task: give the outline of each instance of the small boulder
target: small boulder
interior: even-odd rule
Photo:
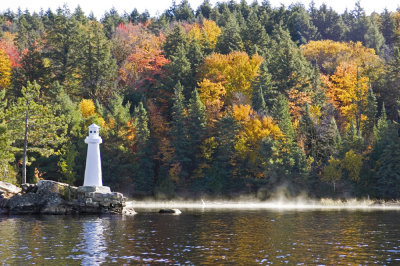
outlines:
[[[161,214],[177,214],[175,215],[181,214],[181,211],[178,209],[160,209],[159,212]]]
[[[122,214],[128,216],[132,216],[136,214],[135,210],[131,207],[127,207],[123,208]]]

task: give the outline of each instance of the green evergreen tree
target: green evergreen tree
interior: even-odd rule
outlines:
[[[267,109],[266,104],[264,99],[264,95],[262,86],[258,86],[260,87],[257,89],[253,89],[253,94],[251,99],[252,101],[252,105],[253,109],[257,111],[258,113],[263,114],[263,115],[267,113]]]
[[[387,109],[389,119],[392,120],[399,121],[399,115],[398,115],[400,95],[400,53],[398,48],[395,48],[393,57],[387,64],[385,68],[385,85],[383,89],[382,96],[384,102]]]
[[[43,57],[39,47],[33,42],[28,42],[27,47],[27,51],[22,57],[20,63],[20,67],[15,72],[14,80],[16,81],[15,87],[21,87],[29,81],[32,82],[36,80],[39,85],[43,87],[48,87],[50,82],[51,77],[50,68],[44,64],[45,60]]]
[[[314,73],[313,69],[309,62],[305,59],[300,50],[297,46],[291,39],[289,32],[278,27],[274,32],[274,40],[269,53],[271,57],[268,63],[268,68],[270,73],[273,73],[272,78],[272,84],[280,93],[287,93],[291,88],[295,88],[300,91],[303,91],[309,88],[310,82],[306,81],[311,81]]]
[[[173,162],[178,170],[177,171],[175,179],[178,179],[178,183],[182,186],[185,185],[189,174],[188,170],[188,166],[191,162],[191,161],[188,155],[188,149],[189,145],[188,140],[188,129],[185,123],[186,119],[184,102],[184,98],[182,93],[183,89],[182,85],[178,82],[175,89],[173,100],[172,112],[171,131],[170,129],[171,141],[172,146],[174,149],[174,157]]]
[[[271,110],[271,113],[275,120],[278,121],[278,125],[282,132],[285,134],[289,141],[293,141],[295,136],[295,135],[291,119],[289,108],[289,102],[285,96],[281,94],[280,93],[277,100],[274,104]]]
[[[55,153],[61,144],[65,142],[65,135],[66,125],[64,124],[63,117],[59,117],[54,115],[52,106],[45,106],[40,101],[40,87],[35,81],[32,83],[28,82],[27,86],[22,88],[22,97],[18,98],[17,102],[13,104],[9,110],[8,114],[14,122],[12,125],[14,130],[13,133],[16,141],[15,144],[18,147],[22,146],[23,152],[22,175],[22,184],[26,183],[26,167],[28,163],[28,152],[35,152],[45,156],[49,156]]]
[[[371,87],[369,90],[367,98],[367,104],[365,114],[367,117],[366,121],[364,123],[363,128],[363,132],[367,137],[367,138],[372,135],[374,126],[375,126],[377,113],[377,101],[374,93]]]
[[[188,156],[191,160],[191,164],[190,171],[192,173],[203,163],[204,159],[202,156],[201,146],[205,139],[207,123],[206,118],[206,110],[204,105],[201,101],[198,93],[196,89],[192,92],[192,96],[189,101],[187,112],[187,124],[188,142],[189,146],[187,147],[188,151]]]
[[[310,14],[312,22],[317,28],[321,39],[329,39],[335,41],[340,41],[344,40],[344,36],[348,30],[348,28],[343,21],[342,17],[335,11],[330,7],[329,9],[325,3],[323,3],[318,10],[314,8],[311,8]]]
[[[265,52],[268,45],[270,41],[264,27],[260,22],[255,12],[250,12],[247,22],[245,26],[242,31],[243,41],[246,52],[250,55],[254,54],[255,50],[259,51],[259,54],[263,55]]]
[[[146,194],[152,193],[154,188],[154,164],[152,158],[151,144],[150,137],[150,132],[148,124],[148,119],[147,112],[141,102],[135,110],[135,128],[136,132],[135,137],[136,155],[135,178],[134,182],[135,186],[135,193],[139,193]]]
[[[290,11],[290,15],[287,22],[289,31],[290,31],[292,38],[296,43],[305,44],[311,40],[315,40],[319,39],[319,34],[318,30],[313,23],[309,13],[307,12],[302,4],[296,4],[291,6]]]
[[[239,181],[233,178],[233,172],[235,167],[232,159],[235,153],[235,137],[239,129],[237,121],[233,118],[231,113],[229,113],[219,120],[216,126],[216,134],[215,138],[218,145],[213,156],[211,167],[206,176],[208,189],[213,193],[218,194],[225,192],[226,193],[232,190],[236,186],[240,186]]]
[[[80,25],[73,16],[72,19],[68,9],[58,9],[56,15],[54,13],[46,26],[47,32],[46,52],[45,55],[50,59],[51,63],[52,72],[55,76],[55,80],[59,81],[62,86],[67,81],[67,83],[73,82],[74,78],[74,74],[79,64],[77,60],[77,54],[80,49],[79,37],[80,31]]]
[[[184,87],[182,92],[185,98],[185,99],[189,99],[192,91],[194,88],[193,84],[192,71],[190,62],[186,56],[185,48],[181,44],[177,49],[175,53],[170,56],[171,62],[165,67],[170,75],[167,79],[168,84],[174,86],[171,84],[175,84],[178,82]]]
[[[177,54],[178,50],[183,50],[186,56],[186,50],[188,47],[188,41],[186,36],[183,31],[182,26],[178,25],[173,28],[171,32],[170,31],[166,37],[166,39],[164,45],[164,50],[165,56],[169,59],[170,59],[172,55]]]
[[[222,33],[219,37],[218,40],[216,47],[216,50],[220,53],[224,54],[228,54],[233,51],[242,51],[244,47],[241,36],[240,35],[240,29],[238,24],[234,16],[230,15],[228,19],[225,27],[223,28]]]
[[[200,15],[204,18],[209,19],[212,11],[212,8],[209,0],[204,0],[202,4],[200,5],[199,6],[196,11],[196,17],[199,17]]]
[[[354,152],[361,153],[365,148],[364,144],[364,140],[363,138],[360,130],[357,130],[353,122],[352,121],[349,128],[345,134],[343,140],[343,153],[345,153],[351,150],[356,151]]]
[[[108,39],[111,39],[118,25],[120,25],[122,23],[126,22],[124,18],[124,17],[119,15],[117,10],[114,7],[109,10],[111,11],[106,12],[101,20],[101,22],[104,26],[104,28],[103,29],[105,34]]]
[[[113,81],[115,79],[116,71],[116,61],[111,57],[110,46],[111,48],[111,43],[106,37],[102,29],[102,25],[97,22],[91,20],[81,36],[81,43],[82,47],[80,51],[80,67],[81,81],[84,93],[82,94],[86,98],[90,98],[95,101],[106,102],[112,95],[115,91],[115,85]]]
[[[1,90],[0,93],[0,180],[16,184],[16,181],[12,174],[13,170],[10,164],[15,159],[12,147],[12,139],[11,132],[8,125],[5,115],[6,112],[7,102],[5,99],[5,90]]]
[[[387,44],[390,48],[391,47],[396,43],[396,38],[397,23],[394,15],[395,14],[387,10],[386,7],[380,17],[381,19],[380,30],[385,40],[386,46]]]

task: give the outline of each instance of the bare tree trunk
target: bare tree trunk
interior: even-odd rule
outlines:
[[[25,184],[26,182],[26,167],[27,147],[28,129],[29,108],[26,112],[25,123],[24,141],[23,159],[22,179],[22,184]]]

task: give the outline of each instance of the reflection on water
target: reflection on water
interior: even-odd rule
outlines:
[[[105,240],[104,234],[108,227],[109,219],[104,219],[96,218],[98,219],[84,221],[82,225],[82,231],[81,236],[82,240],[81,244],[77,246],[77,251],[80,250],[84,253],[80,256],[82,259],[82,263],[86,265],[93,265],[103,263],[108,254],[107,251],[107,243]]]
[[[178,216],[157,214],[155,210],[137,210],[139,214],[133,216],[0,216],[0,264],[22,265],[27,263],[43,265],[54,264],[70,265],[75,264],[92,265],[105,264],[189,264],[204,265],[227,264],[252,265],[257,264],[321,265],[344,264],[400,264],[400,240],[399,211],[331,210],[222,210],[194,210],[182,209],[182,214]]]

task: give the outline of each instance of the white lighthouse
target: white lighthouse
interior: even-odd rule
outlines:
[[[102,139],[99,135],[99,131],[100,127],[95,124],[89,125],[89,136],[86,137],[85,141],[88,145],[85,173],[84,180],[84,186],[102,186],[102,172],[101,168],[100,149],[100,144],[102,143]]]

